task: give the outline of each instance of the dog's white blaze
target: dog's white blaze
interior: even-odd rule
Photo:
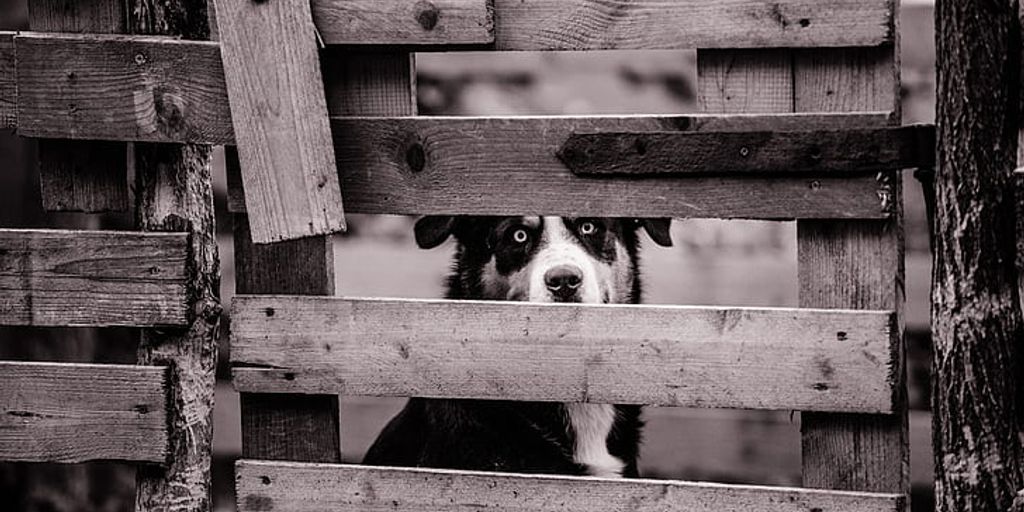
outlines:
[[[544,281],[544,275],[550,269],[560,265],[572,265],[582,270],[582,283],[579,294],[582,303],[598,303],[603,302],[598,282],[606,280],[600,280],[592,258],[568,230],[560,217],[544,217],[544,227],[540,242],[541,247],[530,264],[531,269],[529,279],[529,302],[551,302],[552,300]]]
[[[565,406],[575,435],[574,462],[585,465],[591,475],[602,477],[621,477],[624,466],[623,461],[610,454],[607,448],[607,438],[613,425],[616,413],[613,405],[599,404],[566,403]]]

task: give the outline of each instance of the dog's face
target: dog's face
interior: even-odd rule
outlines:
[[[637,232],[642,226],[657,244],[670,246],[669,219],[635,220],[631,219],[540,217],[425,217],[416,224],[416,239],[421,248],[432,248],[453,234],[459,243],[456,274],[448,284],[461,288],[462,292],[454,295],[463,298],[541,302],[612,303],[634,302],[638,299],[637,266]]]

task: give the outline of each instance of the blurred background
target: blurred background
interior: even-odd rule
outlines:
[[[696,53],[691,51],[614,52],[422,54],[417,56],[418,103],[422,115],[667,114],[700,111],[696,96]],[[797,306],[796,224],[777,222],[686,220],[673,224],[674,249],[649,246],[642,254],[647,303],[758,306]],[[800,481],[799,413],[668,408],[648,408],[641,471],[645,477],[796,486]],[[439,297],[452,253],[451,243],[431,251],[418,251],[412,239],[412,218],[382,216],[349,216],[350,232],[335,239],[338,294],[353,296]],[[928,375],[930,352],[928,285],[931,266],[921,187],[905,172],[907,288],[906,327],[909,354],[911,469],[914,511],[933,510]],[[133,509],[134,469],[116,464],[57,465],[35,464],[0,464],[0,509],[32,512],[129,511]],[[0,129],[0,227],[132,228],[130,215],[47,214],[41,211],[34,142]],[[52,329],[0,328],[0,359],[120,363],[135,362],[136,335],[129,329]],[[901,16],[902,99],[904,123],[933,122],[935,89],[932,0],[903,0]],[[238,397],[226,380],[226,352],[222,352],[215,418],[214,503],[218,511],[234,510],[232,463],[241,453]],[[346,461],[358,462],[384,423],[403,405],[403,400],[342,397],[342,447]],[[218,216],[223,277],[222,300],[229,301],[234,291],[234,266],[221,153],[216,159]],[[26,29],[26,0],[0,0],[0,30]]]

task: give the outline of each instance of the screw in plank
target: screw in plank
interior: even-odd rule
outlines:
[[[145,55],[141,53],[135,55],[134,60],[137,65],[141,65],[146,64],[147,60]]]
[[[750,152],[749,148],[744,146],[740,148],[739,153],[744,158],[749,156]]]

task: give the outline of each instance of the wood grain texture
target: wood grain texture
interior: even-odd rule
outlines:
[[[782,219],[803,218],[882,218],[888,214],[878,196],[881,190],[873,175],[845,178],[707,177],[684,180],[664,178],[637,180],[586,179],[575,177],[556,156],[559,148],[572,132],[714,130],[720,120],[738,127],[740,120],[688,117],[625,116],[607,117],[334,119],[336,149],[347,207],[351,212],[405,214],[520,214],[701,217]],[[751,118],[748,127],[752,129],[765,118]],[[814,123],[815,119],[803,118],[804,123]]]
[[[238,146],[252,238],[258,244],[332,233],[345,230],[344,216],[316,39],[308,0],[281,0],[273,2],[254,2],[247,0],[216,0],[216,5],[227,89]]]
[[[89,212],[126,211],[129,205],[127,178],[127,144],[104,142],[65,141],[42,138],[38,143],[41,196],[44,209],[50,211],[76,211]],[[125,29],[125,12],[123,3],[116,0],[40,0],[29,2],[29,24],[33,30],[51,32],[76,33],[119,33]],[[67,108],[71,110],[84,103],[72,100]],[[24,92],[33,90],[31,85],[23,84],[18,87]]]
[[[71,463],[98,460],[116,460],[164,464],[167,457],[167,373],[165,368],[131,366],[12,362],[0,362],[0,460],[15,461]]]
[[[232,363],[245,368],[235,368],[235,386],[242,391],[560,401],[709,407],[887,412],[890,408],[894,388],[889,384],[894,340],[890,339],[890,315],[883,312],[840,312],[679,307],[546,305],[497,302],[238,296],[233,303]]]
[[[17,90],[15,70],[14,36],[15,32],[0,31],[0,129],[14,129],[17,125]]]
[[[532,476],[496,473],[443,470],[382,468],[366,466],[274,463],[244,460],[236,462],[237,505],[240,512],[275,511],[281,512],[374,511],[466,511],[486,509],[513,511],[650,511],[654,510],[744,512],[753,510],[767,512],[895,512],[904,510],[904,497],[896,495],[822,491],[777,487],[761,487],[631,479],[610,479],[556,476]]]
[[[887,221],[826,223],[814,221],[798,222],[800,305],[804,307],[887,309],[896,310],[898,339],[902,340],[905,293],[904,281],[902,195],[900,178],[889,172],[894,213]],[[802,446],[805,487],[902,493],[909,494],[909,460],[904,349],[901,342],[895,353],[896,415],[838,415],[809,413],[802,415]],[[794,54],[794,108],[798,111],[849,111],[898,108],[899,95],[898,62],[894,46],[870,49],[800,50]]]
[[[682,133],[677,132],[637,133],[574,133],[558,151],[559,159],[576,175],[595,176],[620,174],[639,177],[729,174],[802,174],[862,173],[888,169],[898,169],[934,166],[934,126],[918,126],[867,129],[827,130]]]
[[[495,47],[500,50],[674,49],[707,48],[869,46],[892,41],[892,3],[887,0],[791,0],[776,2],[755,0],[644,1],[614,0],[607,1],[587,0],[495,0]]]
[[[182,234],[147,234],[131,232],[0,229],[0,316],[0,325],[58,326],[135,326],[180,325],[186,322],[185,277],[186,235]]]
[[[481,45],[494,43],[492,0],[361,0],[333,1],[325,0],[313,2],[312,11],[314,21],[325,41],[331,44],[358,45],[362,44],[383,45]]]
[[[18,106],[19,133],[26,136],[80,139],[128,140],[154,142],[199,142],[222,143],[234,140],[219,49],[216,43],[200,41],[182,41],[163,37],[32,34],[23,33],[15,38],[20,94],[17,98]]]

